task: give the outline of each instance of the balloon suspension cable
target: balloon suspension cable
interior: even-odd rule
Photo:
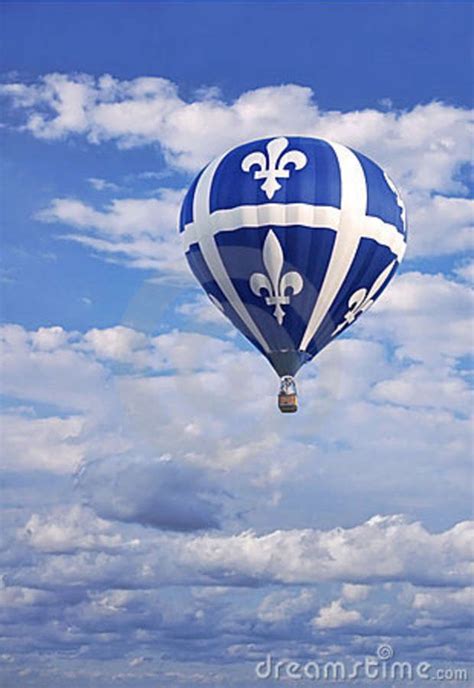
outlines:
[[[278,396],[278,407],[282,413],[292,413],[296,412],[298,408],[298,404],[296,384],[294,379],[291,375],[286,375],[281,378],[280,390]]]

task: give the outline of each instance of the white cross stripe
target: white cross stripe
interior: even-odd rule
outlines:
[[[326,227],[332,229],[336,228],[339,221],[340,209],[330,206],[318,206],[301,203],[282,204],[278,203],[269,203],[262,205],[246,205],[235,208],[215,211],[209,215],[211,220],[208,224],[207,231],[209,231],[211,225],[217,231],[233,231],[242,227],[250,227],[257,228],[268,225],[288,226],[293,225],[301,225],[306,227],[317,228]],[[202,234],[203,229],[194,222],[186,225],[183,235],[185,250],[188,250],[189,246],[197,242]]]
[[[378,244],[383,245],[390,249],[395,256],[400,264],[406,250],[406,242],[405,238],[395,226],[387,223],[378,217],[370,216],[366,216],[363,220],[363,231],[361,238],[373,239]]]
[[[195,221],[197,238],[203,259],[218,286],[232,307],[250,331],[266,352],[270,352],[270,347],[250,315],[228,275],[217,247],[214,236],[219,231],[210,215],[210,194],[215,171],[227,153],[211,163],[203,172],[198,182],[193,199],[193,216]]]
[[[300,343],[299,349],[305,351],[327,313],[339,291],[348,273],[358,248],[366,215],[367,201],[367,187],[364,173],[362,167],[355,154],[343,145],[331,143],[338,160],[341,178],[341,211],[339,221],[339,226],[329,264],[314,308]]]
[[[198,243],[203,235],[209,234],[214,235],[221,232],[235,231],[243,227],[259,229],[274,225],[283,227],[297,225],[312,229],[330,229],[338,233],[341,209],[330,206],[317,206],[300,203],[291,204],[273,204],[240,206],[236,208],[216,211],[208,215],[203,228],[194,221],[186,225],[182,237],[184,250],[188,251],[191,245]],[[395,226],[386,222],[376,216],[365,216],[363,237],[372,239],[378,243],[387,246],[396,255],[399,263],[403,257],[406,247],[405,239]]]

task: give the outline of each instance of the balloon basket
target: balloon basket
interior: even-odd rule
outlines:
[[[283,376],[281,380],[280,390],[278,396],[278,404],[279,410],[283,413],[295,413],[298,409],[298,402],[296,386],[293,376]]]

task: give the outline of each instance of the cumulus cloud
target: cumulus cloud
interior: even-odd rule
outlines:
[[[110,362],[126,363],[138,369],[149,369],[162,372],[175,370],[182,373],[197,370],[214,370],[225,357],[236,353],[234,346],[227,341],[202,334],[191,332],[174,331],[156,336],[150,336],[129,327],[120,325],[110,328],[93,328],[85,333],[75,346],[78,350],[88,352],[99,359]]]
[[[203,461],[215,462],[218,456],[222,466],[238,463],[274,446],[274,419],[262,435],[261,428],[252,429],[255,407],[267,407],[267,397],[261,395],[263,382],[270,392],[273,388],[270,376],[265,379],[266,364],[254,353],[240,352],[231,342],[200,334],[175,331],[152,337],[123,326],[102,329],[94,328],[83,334],[65,331],[60,328],[43,328],[29,333],[23,327],[6,325],[1,330],[5,371],[3,379],[5,393],[15,400],[30,404],[50,405],[77,420],[67,423],[56,415],[36,420],[18,413],[9,415],[4,421],[8,426],[10,460],[20,466],[45,466],[46,440],[49,445],[49,467],[55,467],[53,429],[62,445],[57,459],[58,469],[66,470],[66,456],[71,457],[69,465],[76,459],[122,453],[134,445],[139,453],[154,456],[169,452],[190,460],[201,456]],[[246,444],[241,441],[242,422],[232,427],[229,415],[219,413],[223,400],[229,410],[233,403],[245,398],[250,404],[241,406],[239,414],[250,429]],[[18,456],[33,435],[38,445],[32,448],[18,461]],[[242,373],[248,377],[248,384],[242,389]],[[17,436],[21,423],[22,437]]]
[[[41,403],[48,403],[66,409],[80,411],[93,411],[100,415],[102,405],[97,398],[107,396],[108,373],[98,362],[73,349],[68,340],[70,336],[74,339],[74,333],[66,335],[62,328],[42,328],[31,334],[19,325],[3,325],[0,330],[0,344],[4,368],[3,373],[3,390],[5,394],[19,399]]]
[[[148,350],[150,346],[149,338],[145,334],[124,326],[119,325],[111,328],[93,328],[85,333],[79,347],[87,351],[91,351],[97,358],[129,363],[137,359],[144,350]]]
[[[414,229],[410,234],[406,258],[413,258],[423,256],[430,256],[455,254],[465,251],[471,251],[474,247],[473,234],[474,201],[468,198],[452,197],[427,193],[416,193],[412,192],[407,194],[405,200],[410,210],[410,226]]]
[[[468,259],[463,261],[458,265],[455,268],[454,272],[458,277],[472,285],[474,282],[474,259]]]
[[[200,568],[211,576],[219,570],[221,578],[225,571],[235,579],[270,580],[288,583],[303,583],[336,580],[362,583],[380,581],[399,581],[404,580],[423,585],[438,584],[467,585],[471,574],[470,545],[473,524],[469,522],[459,524],[443,533],[431,534],[419,523],[410,523],[400,516],[385,517],[376,516],[362,525],[347,529],[339,528],[325,532],[312,530],[294,531],[276,531],[267,535],[258,536],[252,533],[245,533],[229,538],[205,536],[190,542],[183,550],[183,561],[199,561]]]
[[[56,328],[42,328],[34,333],[8,325],[3,332],[10,369],[5,376],[8,394],[22,404],[52,404],[61,414],[30,413],[11,410],[4,420],[8,465],[23,470],[38,469],[68,474],[79,461],[87,463],[103,457],[125,455],[153,460],[168,453],[178,461],[206,470],[218,471],[220,485],[229,492],[239,491],[244,514],[247,510],[264,523],[273,521],[280,504],[297,524],[313,519],[315,499],[329,519],[347,503],[347,510],[364,517],[387,506],[402,512],[411,496],[420,492],[421,482],[413,480],[413,454],[419,471],[427,470],[432,497],[440,493],[442,475],[443,499],[456,495],[456,504],[464,505],[470,444],[469,397],[465,377],[450,360],[432,368],[432,375],[417,363],[407,367],[397,358],[391,361],[381,342],[352,339],[338,340],[302,371],[300,387],[303,402],[298,416],[288,423],[275,410],[276,381],[264,360],[255,352],[239,350],[234,342],[204,335],[176,331],[153,336],[122,326],[72,333]],[[342,505],[334,505],[330,494],[345,495]],[[28,380],[10,371],[32,370]],[[350,490],[365,496],[355,503]],[[297,512],[290,506],[293,498],[299,503]],[[459,315],[447,312],[446,323]],[[317,439],[324,426],[324,443]],[[351,485],[343,478],[350,471]],[[415,332],[416,311],[411,324]],[[373,336],[381,337],[377,327]]]
[[[110,203],[99,209],[73,198],[56,198],[35,216],[40,221],[74,228],[76,232],[60,235],[63,238],[75,241],[112,260],[117,261],[138,269],[146,269],[186,278],[190,274],[183,259],[181,243],[176,228],[179,207],[184,191],[171,189],[161,189],[155,198],[140,199],[136,198],[113,199]]]
[[[317,617],[314,618],[312,624],[319,629],[332,629],[344,627],[356,623],[360,622],[362,618],[360,613],[356,610],[349,610],[343,607],[341,600],[334,600],[329,606],[321,608]]]
[[[81,202],[70,199],[57,199],[52,202],[50,207],[39,214],[39,218],[45,221],[59,221],[83,228],[95,228],[107,234],[126,237],[153,233],[159,236],[167,233],[170,227],[175,223],[178,204],[183,192],[164,188],[161,193],[161,199],[115,199],[102,210],[97,210]]]
[[[408,407],[421,407],[450,409],[462,414],[469,414],[473,401],[472,390],[467,381],[453,371],[449,366],[444,365],[430,367],[421,365],[413,365],[397,373],[395,377],[381,381],[375,385],[372,394],[373,398],[379,400]]]
[[[108,75],[96,78],[86,75],[71,76],[57,73],[46,75],[33,84],[12,83],[3,85],[1,92],[26,114],[25,128],[38,138],[57,139],[73,134],[86,135],[93,144],[105,140],[116,140],[120,145],[131,146],[154,142],[160,142],[172,162],[188,169],[195,169],[207,163],[210,158],[239,141],[267,134],[275,135],[285,131],[305,135],[322,135],[362,149],[378,158],[384,164],[391,160],[391,166],[399,182],[418,189],[459,190],[463,186],[453,180],[453,173],[466,158],[469,139],[469,111],[437,102],[417,106],[407,112],[387,112],[368,110],[344,113],[336,111],[322,112],[314,102],[311,88],[290,84],[260,88],[244,93],[229,105],[213,91],[199,94],[189,103],[180,97],[177,85],[166,79],[154,77],[140,77],[130,81],[120,81]]]
[[[2,433],[2,468],[16,471],[29,470],[44,470],[61,474],[71,474],[85,457],[86,444],[79,439],[84,428],[84,419],[79,416],[73,416],[66,418],[54,417],[36,418],[15,413],[8,413],[0,418]]]
[[[193,322],[194,326],[201,324],[206,325],[214,325],[223,327],[229,329],[229,322],[220,310],[213,304],[205,294],[199,293],[194,299],[185,302],[176,307],[177,314],[184,316]]]
[[[55,601],[54,595],[46,591],[36,589],[17,586],[4,586],[0,588],[0,604],[2,608],[14,607],[15,608],[41,606],[51,604]]]
[[[368,330],[372,340],[343,338],[330,347],[301,375],[302,409],[290,422],[280,417],[274,405],[275,382],[259,354],[240,350],[233,341],[177,331],[151,336],[125,326],[70,333],[57,326],[32,331],[9,326],[2,331],[11,366],[24,361],[36,373],[29,382],[9,378],[9,394],[21,404],[42,407],[42,398],[64,411],[44,418],[21,406],[9,410],[9,466],[14,470],[40,469],[67,475],[80,459],[75,496],[87,505],[22,506],[5,549],[8,641],[5,650],[39,647],[66,647],[91,657],[106,637],[110,654],[125,657],[124,646],[133,648],[132,657],[146,657],[159,638],[175,659],[183,657],[175,638],[186,638],[186,660],[213,652],[218,637],[231,663],[273,648],[311,653],[312,642],[331,654],[330,641],[358,654],[375,648],[382,632],[395,635],[399,646],[410,653],[410,639],[430,645],[434,628],[442,645],[456,627],[458,656],[467,645],[462,634],[467,620],[465,586],[469,585],[471,524],[467,521],[470,426],[464,416],[465,391],[446,347],[434,386],[419,362],[407,366],[376,340],[376,328]],[[453,505],[450,524],[429,527],[409,517],[367,515],[393,513],[395,505],[419,517],[428,501],[438,513],[440,500]],[[96,397],[93,405],[62,381],[78,380],[83,373]],[[452,294],[446,301],[445,323],[463,316],[465,304],[454,310]],[[441,291],[463,286],[444,277]],[[447,591],[443,603],[433,600],[439,590]],[[56,394],[45,383],[58,378]],[[426,310],[423,293],[414,302]],[[220,532],[200,533],[214,527]],[[351,634],[362,631],[357,642]]]
[[[449,627],[454,623],[461,626],[472,627],[473,617],[474,587],[468,586],[460,590],[440,589],[435,589],[424,591],[414,591],[412,605],[419,614],[415,622],[415,627],[436,628]]]
[[[370,591],[370,587],[365,585],[358,585],[349,583],[345,583],[342,587],[342,597],[346,600],[352,602],[363,600],[367,597]]]
[[[110,523],[95,516],[92,511],[78,505],[67,508],[59,506],[52,512],[45,515],[33,514],[20,532],[20,537],[27,542],[32,548],[47,553],[73,553],[80,550],[112,551],[123,546],[123,537],[117,533],[111,533]]]
[[[444,631],[437,641],[449,643],[449,634],[456,628],[456,651],[461,657],[466,647],[459,621],[469,619],[469,547],[472,524],[460,524],[437,534],[399,517],[375,517],[355,527],[330,529],[213,535],[160,533],[155,530],[126,526],[105,522],[83,507],[54,508],[50,512],[34,513],[16,535],[34,553],[33,565],[7,574],[1,596],[6,602],[2,618],[8,626],[6,649],[64,647],[86,659],[105,641],[111,656],[154,657],[157,638],[175,660],[190,661],[214,653],[218,638],[221,652],[226,652],[231,663],[267,652],[314,654],[314,643],[320,652],[334,656],[342,652],[373,653],[382,633],[396,635],[395,649],[409,651],[416,636],[418,649],[428,646],[433,652],[433,627]],[[345,581],[339,598],[334,600],[334,587]],[[367,604],[369,590],[381,603]],[[363,635],[349,636],[351,629],[363,629]],[[187,642],[181,652],[177,637]]]
[[[472,345],[471,319],[474,305],[472,289],[449,279],[442,274],[424,274],[420,272],[409,272],[396,277],[373,311],[360,320],[360,329],[363,334],[369,333],[375,337],[382,337],[390,341],[399,351],[400,356],[427,363],[438,364],[444,358],[461,357],[470,353]]]
[[[0,86],[0,91],[25,117],[22,128],[39,139],[56,140],[71,136],[85,136],[92,145],[111,140],[124,148],[159,143],[170,166],[193,173],[216,155],[245,140],[284,133],[326,137],[359,149],[384,166],[402,191],[408,210],[410,229],[408,256],[455,254],[472,246],[472,202],[459,172],[469,161],[471,115],[468,110],[439,102],[418,105],[407,111],[364,110],[351,112],[323,111],[318,108],[311,88],[290,84],[260,88],[242,94],[230,104],[212,90],[198,93],[188,101],[183,99],[176,84],[159,77],[140,77],[130,81],[121,81],[108,75],[97,78],[87,75],[46,74],[33,84],[11,83]],[[42,220],[73,226],[76,231],[65,236],[86,246],[98,253],[136,268],[144,268],[182,276],[187,275],[175,232],[177,209],[183,192],[162,188],[155,199],[115,199],[101,210],[74,198],[55,198],[37,217]],[[91,183],[96,189],[113,188],[101,178],[91,177]]]
[[[198,585],[237,586],[271,584],[290,586],[342,582],[367,586],[383,583],[409,583],[417,588],[444,587],[459,589],[469,586],[472,567],[470,547],[472,536],[473,522],[462,522],[440,533],[430,533],[420,522],[411,522],[400,516],[375,516],[362,524],[349,528],[289,530],[274,531],[259,535],[248,531],[235,534],[188,534],[174,535],[152,531],[143,532],[133,541],[134,559],[127,560],[130,543],[117,537],[114,530],[100,518],[95,520],[86,515],[84,523],[78,522],[79,511],[73,511],[63,522],[58,510],[48,517],[34,517],[20,537],[31,538],[31,545],[41,551],[58,552],[54,560],[44,559],[37,572],[38,587],[74,584],[78,566],[82,567],[85,579],[90,583],[108,580],[116,570],[115,588],[146,588],[158,584],[188,583]],[[315,598],[305,593],[287,600],[278,597],[267,600],[259,610],[267,620],[288,617],[306,610],[315,612]],[[356,599],[343,595],[338,606],[344,607],[363,600],[363,594]],[[22,585],[29,585],[30,571],[17,578]],[[120,561],[107,549],[120,551],[123,555]]]
[[[315,609],[317,603],[315,591],[308,589],[304,589],[296,594],[289,594],[281,591],[269,594],[263,599],[258,608],[257,615],[260,621],[273,624],[276,623],[286,622]]]
[[[35,331],[31,333],[31,343],[33,348],[40,351],[50,351],[58,349],[68,344],[71,335],[59,326],[53,326],[51,327],[40,327]],[[8,330],[6,330],[7,336],[8,338]]]

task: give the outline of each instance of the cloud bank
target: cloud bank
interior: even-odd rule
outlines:
[[[410,239],[407,257],[452,255],[472,248],[473,203],[469,196],[468,168],[472,133],[471,111],[436,101],[404,111],[366,110],[347,112],[319,110],[311,88],[290,84],[266,87],[246,92],[230,103],[213,90],[199,93],[194,100],[186,101],[180,96],[177,84],[161,77],[140,77],[130,81],[121,81],[109,75],[98,77],[52,73],[40,78],[34,83],[12,82],[0,86],[0,94],[6,97],[21,118],[19,128],[42,140],[60,141],[72,136],[83,136],[93,146],[110,140],[124,148],[158,144],[169,165],[185,173],[194,173],[215,156],[244,141],[284,133],[328,138],[359,149],[383,166],[400,188],[408,209]],[[154,199],[114,198],[100,209],[76,198],[56,198],[36,216],[41,220],[75,228],[64,237],[81,243],[94,251],[134,267],[168,273],[176,278],[186,275],[175,234],[176,218],[183,190],[160,189]],[[99,187],[114,192],[114,184],[99,179]]]

